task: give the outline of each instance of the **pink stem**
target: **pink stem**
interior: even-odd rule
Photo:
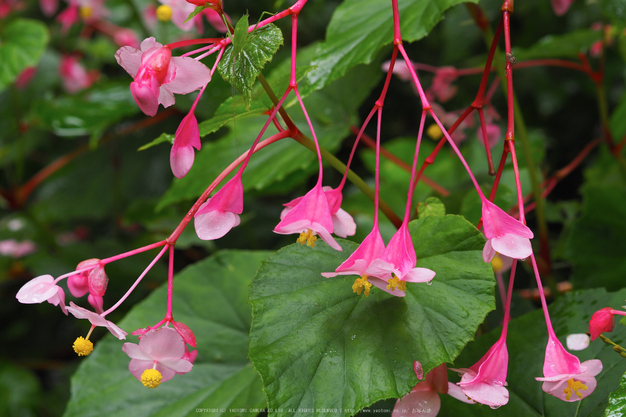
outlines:
[[[132,256],[167,244],[165,240],[158,242],[139,248],[111,257],[100,260],[100,265],[104,266],[105,265],[124,258]]]
[[[506,339],[507,332],[510,319],[510,308],[512,301],[512,297],[514,281],[517,263],[517,259],[514,259],[512,265],[510,272],[509,285],[508,284],[507,298],[504,306],[504,310],[503,328],[501,338]]]
[[[174,260],[174,245],[170,246],[168,268],[168,279],[167,302],[167,307],[165,319],[167,321],[173,321],[172,310],[173,286],[173,280],[174,272],[173,274]]]
[[[536,279],[537,284],[543,311],[549,336],[550,338],[557,339],[553,329],[548,310],[547,304],[543,287],[536,262],[535,258],[534,253],[531,253],[531,261]]]
[[[423,109],[421,117],[419,129],[415,148],[413,164],[412,165],[410,181],[409,188],[407,195],[407,200],[403,222],[403,226],[406,226],[408,223],[410,215],[410,211],[412,203],[412,198],[414,190],[415,181],[415,177],[417,166],[423,130],[427,113],[427,109]]]

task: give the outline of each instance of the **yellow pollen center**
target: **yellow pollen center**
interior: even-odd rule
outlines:
[[[583,394],[578,391],[581,390],[586,390],[589,388],[581,382],[580,381],[576,381],[573,379],[568,379],[567,381],[568,385],[563,391],[566,396],[566,401],[569,401],[573,393],[574,393],[581,399],[583,398]]]
[[[75,352],[76,352],[78,356],[86,356],[90,354],[93,350],[93,344],[88,338],[86,339],[81,336],[74,341],[73,348]]]
[[[169,6],[165,5],[160,5],[156,10],[156,15],[158,19],[159,20],[165,22],[170,21],[172,16],[172,10]]]
[[[372,286],[372,284],[368,282],[368,278],[366,275],[364,276],[356,279],[353,285],[352,286],[353,292],[359,294],[357,295],[361,295],[361,293],[365,288],[365,297],[369,296],[370,290]]]
[[[92,16],[93,12],[92,8],[88,6],[81,6],[79,9],[79,13],[81,17],[81,18],[86,19],[90,18]]]
[[[388,282],[387,289],[391,290],[392,291],[397,287],[398,290],[402,291],[406,291],[406,283],[405,281],[401,281],[398,277],[394,275],[393,278],[389,279]]]
[[[496,272],[498,272],[502,270],[504,265],[502,258],[497,254],[496,254],[493,258],[491,262],[493,269]]]
[[[149,388],[155,388],[159,386],[161,382],[162,378],[161,374],[158,370],[150,368],[144,371],[141,376],[141,381],[143,385]]]
[[[311,229],[307,229],[307,231],[306,232],[302,232],[297,240],[297,242],[302,244],[303,245],[305,244],[313,248],[315,247],[315,243],[318,237],[313,234],[314,233]]]
[[[434,140],[436,140],[440,139],[443,135],[443,133],[440,128],[437,124],[433,123],[428,128],[426,132],[428,136]]]

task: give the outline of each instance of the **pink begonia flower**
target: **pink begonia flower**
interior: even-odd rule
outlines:
[[[566,337],[566,345],[569,350],[578,351],[586,349],[590,343],[590,338],[587,334],[583,333],[579,333],[577,334],[571,334]]]
[[[299,233],[300,236],[297,241],[314,247],[317,234],[332,248],[341,251],[342,249],[332,236],[334,228],[328,200],[319,182],[287,213],[283,210],[279,224],[275,227],[274,232],[280,234],[286,234]]]
[[[99,314],[103,312],[103,299],[108,283],[108,278],[103,268],[100,264],[100,260],[95,258],[80,262],[77,266],[76,270],[87,268],[91,266],[94,268],[70,276],[67,281],[69,289],[73,296],[78,298],[83,296],[89,292],[88,302]]]
[[[370,233],[353,253],[340,265],[336,268],[335,272],[322,273],[321,275],[327,278],[333,277],[339,275],[359,275],[352,287],[354,292],[360,295],[364,288],[365,296],[369,296],[370,289],[372,285],[367,279],[373,274],[367,269],[372,261],[380,257],[385,250],[384,241],[376,224]],[[392,274],[387,274],[386,278],[390,279]]]
[[[180,30],[187,31],[191,30],[194,27],[195,21],[201,19],[196,16],[188,21],[184,22],[195,9],[197,7],[187,2],[186,0],[158,0],[161,4],[169,7],[172,11],[171,20]]]
[[[79,16],[78,5],[71,5],[66,8],[58,15],[57,14],[56,21],[62,24],[62,33],[67,33],[71,26],[72,26],[79,21]]]
[[[501,337],[487,352],[479,361],[468,369],[451,369],[455,371],[462,372],[462,376],[461,380],[458,384],[465,395],[474,401],[495,408],[507,404],[509,400],[509,391],[505,388],[508,363],[508,353],[505,337]]]
[[[609,307],[606,307],[595,312],[592,316],[589,323],[589,332],[592,340],[594,340],[600,336],[601,333],[613,331],[614,327],[614,320],[613,309]]]
[[[561,16],[565,14],[569,9],[574,0],[552,0],[551,3],[554,12],[557,16]]]
[[[428,97],[434,95],[441,104],[449,100],[457,93],[458,87],[450,85],[457,79],[457,70],[453,67],[449,66],[439,68],[436,72],[430,89],[426,92]]]
[[[45,16],[50,17],[55,13],[58,8],[58,0],[39,0],[40,7],[42,11]]]
[[[35,252],[37,248],[34,242],[27,240],[28,241],[18,242],[13,239],[9,239],[0,241],[0,255],[9,256],[16,258],[20,258]]]
[[[215,195],[202,204],[195,215],[194,224],[196,232],[199,238],[205,240],[214,240],[222,237],[234,227],[240,224],[240,215],[243,210],[243,187],[241,179],[241,174],[237,173],[234,177],[229,180]]]
[[[353,236],[356,232],[356,224],[351,215],[341,208],[342,198],[341,190],[332,188],[328,186],[324,186],[322,189],[327,198],[333,223],[333,233],[338,236],[344,238],[348,236]],[[285,208],[281,214],[281,219],[299,203],[304,197],[299,197],[289,202],[284,204]]]
[[[125,46],[129,46],[138,49],[140,46],[139,40],[136,34],[133,30],[123,28],[119,30],[116,30],[113,36],[113,39],[116,44],[121,47]]]
[[[175,177],[180,178],[185,177],[193,165],[195,157],[195,152],[193,148],[200,151],[201,145],[198,123],[193,110],[187,114],[178,127],[175,133],[174,143],[171,149],[170,158],[171,169]]]
[[[392,414],[393,417],[417,416],[428,416],[433,417],[437,415],[440,409],[441,402],[439,394],[447,394],[459,400],[467,403],[474,404],[474,402],[469,400],[458,386],[449,382],[447,376],[446,365],[442,364],[429,372],[424,380],[418,382],[411,392],[407,394],[396,402]],[[419,381],[423,376],[420,363],[416,361],[414,367]]]
[[[501,137],[501,129],[499,125],[493,124],[486,124],[485,128],[487,132],[487,142],[490,148],[493,148],[499,141]],[[482,129],[480,126],[477,130],[477,136],[481,144],[484,146],[485,143]]]
[[[97,71],[87,71],[79,62],[77,57],[69,55],[64,55],[61,59],[59,67],[59,74],[63,83],[63,86],[66,91],[70,93],[75,93],[88,88],[100,77]]]
[[[413,244],[408,228],[408,223],[404,222],[391,239],[387,247],[380,257],[372,262],[368,269],[371,273],[372,277],[372,284],[385,291],[393,295],[401,297],[405,297],[406,282],[428,282],[432,280],[436,274],[431,270],[426,268],[416,267],[416,256]],[[390,274],[394,275],[388,280],[385,279]]]
[[[70,302],[70,306],[66,309],[74,316],[79,319],[87,319],[94,326],[98,326],[107,328],[112,334],[120,340],[123,340],[128,333],[110,321],[107,320],[99,314],[78,306],[72,302]]]
[[[536,377],[535,380],[544,382],[542,386],[543,391],[560,399],[569,402],[573,402],[578,401],[588,396],[595,390],[597,383],[595,378],[602,370],[602,364],[600,360],[594,359],[581,363],[577,357],[567,352],[558,339],[551,334],[546,349],[543,370],[544,377]]]
[[[142,41],[140,50],[127,46],[120,48],[116,53],[117,62],[135,79],[131,84],[131,92],[137,104],[146,115],[155,116],[159,104],[168,107],[175,103],[174,94],[187,94],[199,89],[211,81],[211,71],[203,64],[190,57],[172,57],[170,48],[155,41],[153,36]]]
[[[167,327],[156,329],[146,332],[141,338],[138,344],[125,343],[121,349],[131,358],[129,365],[129,371],[141,382],[145,385],[151,388],[155,388],[162,382],[166,382],[172,378],[177,374],[183,374],[191,371],[193,365],[189,360],[183,359],[185,353],[185,343],[179,333],[174,329]],[[152,376],[146,373],[152,370],[157,370],[160,377],[155,381]]]
[[[524,259],[530,256],[532,252],[532,247],[529,240],[534,236],[531,230],[524,224],[510,216],[496,205],[482,196],[482,218],[484,234],[487,239],[483,252],[483,261],[490,262],[497,252],[509,257],[517,259]]]
[[[50,275],[42,275],[31,280],[21,287],[16,296],[19,302],[25,304],[31,304],[40,303],[46,301],[54,305],[60,305],[63,313],[67,315],[66,307],[64,303],[65,297],[63,289],[54,283],[54,278]]]

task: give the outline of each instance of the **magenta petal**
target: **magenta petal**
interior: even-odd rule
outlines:
[[[236,214],[241,214],[243,211],[243,185],[241,179],[241,175],[235,175],[212,197],[198,210],[197,214],[202,214],[217,210],[219,211],[232,212]]]
[[[482,218],[485,236],[488,239],[501,236],[505,234],[511,234],[530,239],[534,236],[531,230],[524,224],[510,216],[496,205],[483,197],[482,204]]]
[[[409,271],[415,267],[416,263],[416,256],[410,233],[409,235],[408,224],[403,224],[391,239],[385,251],[381,256],[381,259],[393,265],[394,267],[394,272],[398,277],[400,279],[404,279],[404,277]]]
[[[504,234],[504,235],[490,239],[491,245],[494,250],[508,257],[518,259],[524,259],[528,257],[532,254],[532,247],[529,239],[512,234]]]
[[[232,212],[216,211],[212,211],[204,214],[196,214],[194,221],[195,230],[199,238],[203,240],[214,240],[222,237],[240,223],[240,216]]]
[[[178,127],[175,133],[175,140],[174,145],[179,144],[179,146],[193,146],[196,150],[200,150],[201,146],[198,123],[194,112],[192,111],[185,116]]]
[[[195,152],[192,146],[177,146],[177,144],[174,144],[171,149],[170,156],[170,164],[172,172],[175,177],[180,179],[185,177],[193,165],[195,158]]]
[[[158,97],[155,92],[150,86],[146,84],[133,81],[130,85],[130,89],[134,99],[136,103],[145,114],[149,116],[153,116],[157,114],[158,108]]]
[[[545,352],[545,360],[543,368],[544,377],[556,377],[561,375],[574,374],[581,374],[581,368],[579,359],[575,356],[566,351],[558,339],[550,337]]]
[[[336,269],[337,273],[350,271],[357,275],[364,275],[366,270],[366,269],[373,260],[378,258],[383,253],[385,248],[383,239],[378,228],[376,226],[353,253],[340,265]]]
[[[50,275],[45,275],[34,278],[21,287],[16,296],[19,302],[25,304],[41,303],[56,295],[58,287],[54,282],[54,278]]]

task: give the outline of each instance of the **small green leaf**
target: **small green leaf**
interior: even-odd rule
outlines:
[[[479,231],[460,216],[430,216],[410,223],[410,231],[416,250],[417,266],[429,268],[437,273],[431,284],[408,284],[406,298],[394,297],[376,288],[367,296],[354,294],[351,287],[356,276],[321,277],[321,272],[332,272],[358,246],[353,242],[339,240],[345,252],[335,251],[322,242],[312,248],[296,244],[283,248],[264,262],[255,277],[250,290],[253,318],[250,336],[250,357],[256,370],[261,374],[270,409],[284,409],[282,415],[294,415],[297,409],[324,409],[315,415],[350,415],[378,400],[405,395],[417,382],[413,368],[414,361],[419,360],[427,371],[444,362],[452,361],[469,340],[473,339],[475,330],[494,306],[492,269],[482,259],[483,238]]]
[[[249,23],[248,14],[244,14],[237,23],[234,31],[234,35],[232,39],[233,52],[232,53],[232,59],[234,60],[238,59],[240,53],[245,46],[248,36],[248,31]]]
[[[431,216],[445,216],[446,212],[444,204],[436,197],[429,197],[422,203],[418,203],[418,217],[421,218]]]
[[[626,372],[621,379],[619,388],[613,392],[609,396],[609,404],[605,412],[605,417],[621,417],[626,415]]]
[[[138,148],[138,151],[142,151],[145,150],[162,143],[168,143],[173,145],[175,136],[171,134],[163,133],[159,136],[159,137],[148,143]]]
[[[625,325],[626,327],[626,316],[622,316],[622,317],[619,322],[621,325]]]
[[[189,21],[197,15],[203,11],[208,8],[210,8],[211,4],[209,3],[205,3],[205,5],[201,6],[197,6],[194,10],[187,18],[183,23],[187,23]]]
[[[273,56],[283,42],[282,32],[274,24],[269,24],[256,30],[248,35],[244,44],[231,45],[226,50],[218,66],[218,69],[222,77],[241,93],[248,109],[250,104],[253,86],[256,79],[264,66]],[[241,34],[235,36],[244,37]]]
[[[39,62],[49,38],[49,34],[45,25],[41,22],[35,20],[18,18],[8,23],[0,35],[0,91],[13,82],[22,71],[29,67],[34,66]]]
[[[256,251],[224,251],[182,270],[175,278],[173,303],[176,320],[189,326],[196,335],[198,355],[191,373],[177,376],[153,390],[145,388],[128,370],[129,357],[121,351],[123,343],[109,335],[95,345],[95,349],[89,357],[84,359],[72,379],[72,393],[64,417],[104,416],[197,416],[196,408],[224,409],[210,415],[237,415],[228,409],[243,408],[264,408],[266,404],[259,379],[247,358],[249,340],[247,335],[250,322],[250,308],[246,303],[249,284],[261,260],[268,256],[270,252]],[[162,286],[133,309],[119,325],[129,331],[157,323],[166,311],[167,287]],[[128,336],[126,342],[136,343],[136,337]]]

